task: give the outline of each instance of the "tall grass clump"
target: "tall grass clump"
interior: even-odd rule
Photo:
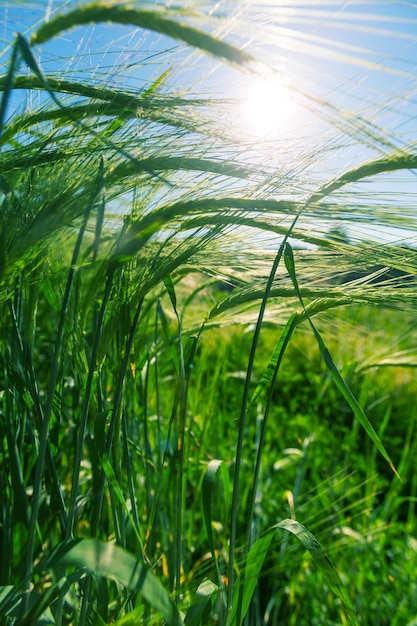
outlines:
[[[0,489],[0,617],[3,624],[89,624],[250,625],[414,624],[417,607],[416,480],[415,340],[416,276],[414,193],[417,162],[415,115],[415,57],[417,13],[412,5],[321,3],[317,6],[241,3],[57,2],[3,3],[0,91],[0,362]],[[281,89],[252,98],[277,83]]]

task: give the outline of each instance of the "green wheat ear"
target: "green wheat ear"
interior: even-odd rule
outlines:
[[[81,25],[109,22],[139,27],[159,33],[180,41],[229,62],[244,66],[255,65],[255,59],[249,54],[196,28],[191,27],[174,18],[178,18],[178,12],[160,8],[152,10],[131,9],[125,6],[109,6],[99,2],[93,2],[64,15],[60,15],[41,26],[31,37],[31,44],[37,45],[49,40],[66,31]]]

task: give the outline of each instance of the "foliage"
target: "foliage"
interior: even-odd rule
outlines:
[[[271,158],[269,140],[241,136],[232,125],[237,100],[217,97],[209,77],[272,79],[292,55],[301,64],[303,54],[330,57],[337,38],[319,40],[310,32],[300,57],[282,37],[282,18],[291,21],[293,13],[284,7],[251,9],[251,4],[59,3],[5,44],[0,81],[0,614],[5,624],[413,624],[416,607],[414,348],[417,262],[413,246],[389,245],[370,239],[374,227],[415,229],[413,207],[396,182],[408,182],[417,164],[411,116],[406,131],[384,130],[376,123],[392,107],[391,95],[380,110],[354,113],[288,79],[288,89],[317,120],[317,136],[285,139],[294,156]],[[330,9],[295,8],[295,40],[309,21],[343,27]],[[110,61],[84,64],[76,48],[83,41],[105,41]],[[343,59],[375,71],[398,74],[387,65],[372,64],[351,42]],[[24,4],[14,3],[16,14],[1,7],[7,27],[28,14]],[[375,15],[360,12],[352,16],[370,34]],[[361,184],[383,188],[382,178],[395,174],[389,190],[371,194]],[[409,71],[397,70],[408,90],[414,85],[415,63]],[[67,58],[57,57],[57,45],[77,44]]]

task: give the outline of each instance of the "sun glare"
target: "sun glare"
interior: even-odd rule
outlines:
[[[279,79],[268,79],[251,79],[247,87],[242,91],[240,108],[237,120],[238,126],[246,136],[254,138],[262,138],[275,137],[286,133],[288,126],[292,124],[292,119],[298,107],[294,101],[290,92]]]

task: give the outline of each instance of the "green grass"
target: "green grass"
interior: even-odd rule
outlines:
[[[373,227],[415,228],[409,185],[417,163],[411,113],[403,130],[380,124],[380,117],[395,105],[393,94],[378,93],[359,112],[339,107],[336,100],[301,89],[293,75],[289,89],[315,117],[318,132],[285,140],[286,162],[271,156],[268,139],[250,140],[231,130],[237,104],[213,90],[212,76],[228,80],[275,71],[298,50],[278,46],[274,34],[280,23],[272,8],[222,6],[208,18],[201,7],[97,3],[51,3],[52,16],[37,5],[38,23],[21,4],[26,31],[7,39],[2,57],[0,120],[0,403],[0,617],[3,624],[68,624],[305,625],[413,625],[417,608],[416,480],[413,464],[416,455],[415,366],[416,255],[413,248],[371,240]],[[351,42],[345,49],[350,64],[396,76],[412,99],[415,65],[397,75],[387,59],[379,67]],[[300,25],[327,20],[348,37],[354,31],[329,9],[310,14],[300,6],[294,14]],[[310,33],[305,54],[331,59],[337,37],[318,40]],[[356,23],[372,34],[374,17],[356,14]],[[96,57],[90,46],[105,41],[108,57]],[[5,33],[15,32],[15,13],[5,14]],[[251,39],[248,31],[263,14],[271,29],[262,24]],[[52,39],[72,50],[67,57],[58,57]],[[89,43],[84,56],[78,52],[84,36]],[[412,39],[412,23],[399,38]]]

